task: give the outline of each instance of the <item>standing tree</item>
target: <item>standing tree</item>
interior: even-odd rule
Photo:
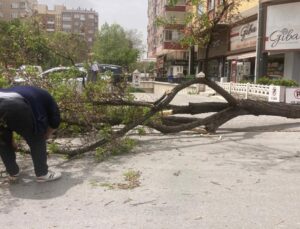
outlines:
[[[135,62],[139,56],[140,52],[141,52],[140,47],[141,43],[139,37],[137,37],[135,33],[129,31],[125,31],[120,25],[116,24],[108,25],[107,23],[102,26],[94,44],[92,52],[93,52],[95,57],[99,62],[109,64],[113,64],[120,65],[127,68],[130,64]]]
[[[30,20],[25,21],[15,20],[10,22],[0,21],[0,31],[1,35],[0,40],[0,62],[7,68],[9,64],[17,68],[22,64],[42,65],[46,62],[50,55],[49,50],[44,46],[47,42],[45,36],[41,32],[37,24]]]
[[[88,59],[88,54],[89,50],[88,45],[83,36],[79,34],[68,33],[64,32],[56,32],[52,34],[48,34],[48,42],[47,46],[49,50],[51,50],[53,56],[51,66],[56,65],[56,66],[60,64],[65,65],[73,65],[76,63],[83,62]]]

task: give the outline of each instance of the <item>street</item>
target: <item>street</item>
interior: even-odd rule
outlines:
[[[194,132],[187,132],[169,135],[165,135],[152,131],[142,137],[132,134],[130,136],[138,140],[138,146],[131,154],[112,157],[101,163],[96,163],[92,155],[88,154],[79,159],[66,161],[60,156],[51,156],[49,160],[50,167],[54,166],[63,173],[63,179],[53,182],[40,184],[35,182],[30,158],[19,156],[18,160],[23,172],[18,183],[8,185],[0,177],[0,216],[1,228],[50,228],[157,229],[195,229],[204,228],[221,229],[225,228],[236,229],[265,229],[282,228],[295,229],[300,228],[300,155],[299,143],[300,121],[278,117],[264,116],[260,117],[244,116],[230,121],[220,128],[215,135],[201,135]],[[197,95],[181,95],[176,98],[175,103],[182,104],[192,101],[221,101],[216,97],[204,97]],[[135,174],[135,186],[128,186],[123,174]],[[151,94],[140,94],[138,98],[153,98]],[[4,169],[1,163],[0,170]]]

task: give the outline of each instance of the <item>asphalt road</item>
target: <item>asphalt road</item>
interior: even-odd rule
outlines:
[[[67,162],[61,157],[53,156],[49,159],[49,165],[63,172],[63,178],[55,183],[35,183],[30,158],[19,156],[18,159],[23,171],[19,183],[9,184],[0,178],[0,224],[2,229],[11,228],[52,228],[155,229],[221,229],[225,228],[236,229],[267,229],[282,228],[295,229],[300,228],[300,155],[299,143],[300,120],[264,116],[260,117],[246,116],[234,119],[220,128],[216,135],[205,136],[190,132],[164,136],[153,131],[142,137],[132,135],[139,143],[133,153],[110,158],[103,163],[96,163],[92,155],[87,155],[80,159]],[[212,101],[218,99],[199,96],[182,96],[176,97],[176,103],[183,104],[189,101]],[[124,179],[125,173],[137,175],[133,188]],[[153,95],[141,95],[151,99]]]

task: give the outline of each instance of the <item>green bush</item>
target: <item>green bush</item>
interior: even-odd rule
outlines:
[[[7,79],[1,75],[0,76],[0,88],[5,88],[9,86],[9,83]]]
[[[268,85],[274,85],[290,87],[294,87],[298,86],[298,83],[292,80],[282,79],[272,79],[268,77],[262,77],[258,79],[257,84]]]
[[[244,84],[249,83],[253,84],[253,81],[249,80],[244,80],[246,79],[242,80],[238,83],[240,83]]]

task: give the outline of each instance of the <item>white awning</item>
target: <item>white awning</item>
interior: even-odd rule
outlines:
[[[239,60],[251,58],[256,57],[256,52],[251,52],[242,54],[236,55],[234,55],[226,57],[227,60]]]

